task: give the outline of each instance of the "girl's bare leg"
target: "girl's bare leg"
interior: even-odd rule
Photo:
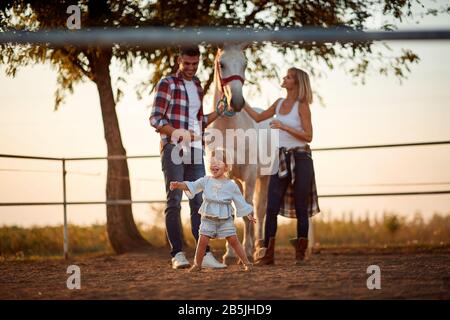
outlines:
[[[200,235],[197,245],[195,257],[194,261],[195,266],[201,268],[202,263],[206,250],[206,248],[208,244],[210,239],[209,237],[204,235]]]
[[[241,260],[243,262],[244,266],[246,269],[247,271],[250,267],[249,266],[251,265],[243,248],[239,240],[236,235],[225,238],[230,245],[231,245],[235,252]]]

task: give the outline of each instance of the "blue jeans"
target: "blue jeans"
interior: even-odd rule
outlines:
[[[173,162],[171,158],[171,154],[175,146],[171,144],[166,144],[161,152],[162,169],[164,174],[166,191],[166,201],[165,216],[166,232],[171,248],[171,253],[172,257],[182,250],[183,241],[182,236],[182,227],[180,223],[180,218],[182,194],[182,190],[177,189],[171,191],[169,187],[171,181],[194,181],[205,176],[205,169],[202,150],[195,150],[191,149],[189,153],[183,157],[188,157],[192,161],[185,161],[179,164]],[[198,193],[194,198],[189,200],[191,223],[191,231],[197,243],[199,236],[199,230],[201,217],[198,211],[202,203],[202,193]],[[193,162],[195,156],[197,161]],[[210,247],[207,247],[207,253]]]
[[[308,205],[308,197],[314,173],[311,154],[307,152],[297,152],[294,154],[295,160],[295,180],[294,187],[295,209],[297,220],[297,238],[307,238],[309,226]],[[265,229],[264,246],[268,247],[270,237],[275,237],[277,229],[277,218],[288,186],[291,180],[291,173],[289,169],[288,175],[284,178],[280,178],[277,173],[271,175],[269,183],[267,198],[268,199],[265,223]],[[290,166],[290,157],[287,157],[286,162],[288,169]]]

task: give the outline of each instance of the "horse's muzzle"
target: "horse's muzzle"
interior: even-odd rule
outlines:
[[[231,105],[234,111],[238,112],[242,110],[243,109],[245,104],[245,100],[241,97],[240,98],[232,97],[231,101]]]

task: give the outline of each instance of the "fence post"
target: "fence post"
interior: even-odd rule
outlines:
[[[64,243],[64,259],[68,259],[69,258],[68,251],[68,238],[67,217],[67,213],[66,192],[66,170],[65,163],[66,165],[66,161],[63,157],[62,161],[63,179],[63,200],[64,220],[64,227],[63,231]]]

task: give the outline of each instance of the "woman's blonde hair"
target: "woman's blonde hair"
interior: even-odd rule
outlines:
[[[310,105],[313,101],[313,95],[310,83],[309,74],[304,71],[298,68],[293,67],[288,69],[288,71],[293,71],[295,74],[295,83],[297,84],[298,90],[298,99],[302,102],[306,102]]]

